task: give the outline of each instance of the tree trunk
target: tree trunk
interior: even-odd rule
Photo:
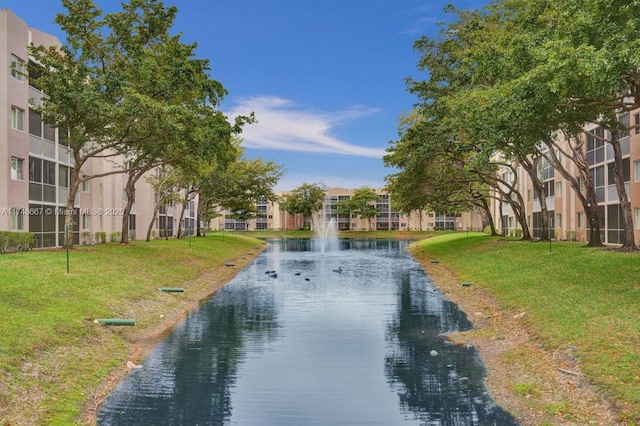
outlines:
[[[571,155],[565,154],[575,165],[584,183],[584,188],[585,194],[582,193],[582,189],[579,182],[572,173],[570,173],[558,159],[554,142],[548,139],[545,143],[549,150],[549,155],[548,160],[552,163],[554,167],[570,184],[582,205],[586,221],[589,225],[589,236],[588,247],[604,247],[601,239],[597,197],[592,177],[583,150],[583,144],[576,144],[569,141],[569,146],[571,150]]]
[[[198,202],[199,201],[196,208],[196,236],[199,237],[204,236],[204,232],[201,229],[200,222],[201,224],[202,214],[202,207],[203,203],[199,202],[201,201],[199,198]]]
[[[516,182],[505,184],[505,182],[494,177],[492,178],[479,174],[483,180],[484,183],[490,186],[501,195],[502,201],[498,198],[501,223],[504,229],[504,224],[502,223],[503,217],[502,203],[505,201],[511,206],[512,211],[521,227],[522,231],[522,240],[526,241],[531,239],[531,235],[527,224],[523,198],[519,192],[514,189]],[[505,185],[509,190],[505,191],[501,185]]]
[[[125,186],[125,191],[127,195],[127,203],[124,209],[122,221],[121,236],[121,244],[129,244],[129,219],[130,213],[135,202],[135,185],[142,174],[137,173],[132,171],[128,173],[128,178],[127,182]]]
[[[418,210],[419,218],[419,226],[420,231],[423,231],[423,210],[421,209]]]
[[[160,203],[156,203],[153,214],[152,219],[149,225],[146,237],[146,242],[150,242],[152,232],[154,224],[157,219],[158,212],[160,207]]]
[[[75,200],[77,193],[81,183],[80,180],[80,167],[74,167],[72,172],[70,186],[68,196],[66,203],[65,222],[65,226],[68,230],[68,239],[65,233],[65,235],[63,247],[73,247],[73,215]]]
[[[635,251],[639,249],[635,241],[634,229],[633,222],[633,214],[624,183],[624,178],[622,166],[622,156],[619,137],[620,133],[619,129],[610,129],[611,133],[611,137],[610,144],[612,145],[614,153],[614,178],[620,205],[622,212],[624,227],[624,241],[621,250],[628,251]]]
[[[499,219],[501,226],[499,235],[503,235],[504,226],[503,219],[504,221],[503,207],[503,203],[502,199],[498,199],[499,209]]]
[[[187,196],[182,206],[182,207],[178,224],[178,228],[176,237],[177,239],[181,239],[182,238],[183,224],[184,217],[186,209],[188,205]]]
[[[509,198],[508,201],[513,211],[516,218],[522,229],[522,241],[531,240],[531,235],[529,231],[528,225],[526,221],[526,216],[523,206],[522,208],[522,203],[517,203]]]
[[[547,241],[550,239],[549,224],[549,216],[546,201],[546,197],[547,195],[544,190],[544,185],[538,176],[537,167],[541,157],[538,157],[531,162],[527,157],[523,158],[519,157],[518,161],[528,174],[532,182],[534,188],[534,192],[537,194],[540,204],[542,224],[541,225],[541,229],[540,240]]]
[[[480,201],[481,207],[485,214],[490,228],[491,234],[491,236],[495,236],[498,235],[495,228],[495,224],[493,218],[489,204],[485,198],[486,197],[481,197],[479,201]]]

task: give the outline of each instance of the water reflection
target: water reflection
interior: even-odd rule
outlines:
[[[421,271],[413,270],[403,272],[398,294],[398,315],[388,326],[388,337],[392,349],[386,359],[386,372],[390,381],[397,389],[401,405],[406,409],[419,415],[425,425],[513,425],[517,424],[512,418],[489,399],[483,387],[484,370],[478,366],[479,361],[473,348],[455,346],[442,339],[440,333],[450,331],[463,331],[471,328],[471,324],[452,302],[445,300],[430,284],[425,287]]]
[[[448,344],[439,334],[444,331],[467,329],[471,325],[455,306],[444,299],[405,251],[406,241],[340,240],[339,254],[313,252],[311,240],[273,240],[268,250],[172,333],[143,363],[143,368],[132,372],[104,403],[97,421],[102,425],[296,425],[329,424],[512,425],[516,422],[484,396],[482,384],[483,371],[473,350]],[[279,274],[275,278],[265,272],[274,270]]]

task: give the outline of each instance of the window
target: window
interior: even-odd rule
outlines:
[[[12,222],[12,230],[14,230],[19,231],[24,230],[23,213],[23,209],[17,208],[12,208],[11,210]]]
[[[556,214],[556,227],[558,228],[562,228],[562,215],[560,214]]]
[[[21,109],[14,106],[12,106],[11,109],[11,127],[14,129],[22,131],[23,129],[23,120],[24,110]]]
[[[40,114],[30,109],[29,112],[29,133],[33,135],[41,137],[42,135],[42,122]]]
[[[25,64],[23,60],[14,55],[11,55],[11,76],[16,79],[20,81],[24,81],[25,77],[24,78],[25,68]]]
[[[625,157],[622,161],[623,182],[630,182],[630,159]],[[614,185],[615,183],[614,163],[607,163],[607,185]]]
[[[22,180],[24,179],[23,170],[24,160],[19,158],[13,157],[11,157],[11,179],[16,180]]]
[[[64,146],[68,146],[69,142],[69,137],[68,130],[65,128],[59,128],[58,131],[58,140],[59,144]]]
[[[630,124],[630,117],[629,113],[625,113],[620,117],[619,121],[621,125],[622,129],[621,127],[619,137],[620,139],[631,136],[630,135],[630,130],[629,132]]]
[[[584,226],[584,222],[583,224],[584,218],[584,213],[582,212],[578,212],[577,215],[577,227],[579,228],[583,228]]]
[[[634,125],[635,129],[634,134],[640,134],[640,113],[636,113],[635,115],[634,113]]]
[[[56,185],[56,180],[55,176],[56,174],[56,165],[54,162],[43,160],[43,183],[50,185]]]
[[[82,229],[85,230],[89,230],[90,228],[90,216],[86,214],[83,214],[82,217]]]
[[[58,183],[60,187],[67,188],[69,188],[69,168],[61,165],[59,165]]]
[[[604,166],[600,166],[589,169],[592,176],[592,180],[593,180],[596,193],[597,201],[600,202],[605,202],[605,170]]]
[[[42,182],[42,162],[39,158],[29,157],[29,182]]]
[[[85,192],[89,192],[90,189],[89,184],[89,180],[86,180],[82,181],[82,191]]]
[[[556,182],[556,196],[562,196],[562,183],[560,182]]]
[[[634,162],[634,168],[635,182],[640,182],[640,160],[638,160]]]
[[[591,165],[599,163],[604,162],[605,156],[604,129],[601,127],[599,127],[587,133],[586,140],[586,159],[588,164]]]
[[[43,123],[43,138],[48,141],[55,142],[55,137],[56,131],[55,133],[55,128],[46,123]]]
[[[527,192],[527,201],[531,201],[531,189],[528,189]]]

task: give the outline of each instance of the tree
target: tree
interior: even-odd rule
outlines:
[[[322,209],[323,203],[325,199],[327,188],[325,184],[321,183],[303,183],[302,185],[293,190],[282,199],[280,204],[282,209],[293,215],[298,214],[302,214],[305,229],[311,229],[311,221],[314,213]]]
[[[498,64],[505,65],[503,53],[525,66],[508,69],[512,77],[506,80],[511,88],[508,92],[517,96],[508,98],[509,105],[521,106],[508,115],[513,121],[546,131],[538,136],[541,141],[546,141],[554,129],[574,136],[589,123],[595,123],[605,131],[586,136],[610,145],[613,155],[612,170],[625,229],[623,250],[636,250],[631,207],[624,186],[625,169],[620,138],[637,125],[630,125],[627,112],[640,107],[637,95],[640,85],[640,75],[635,55],[629,53],[637,50],[638,41],[636,27],[640,13],[623,1],[596,0],[592,2],[573,0],[558,2],[547,0],[502,0],[493,3],[487,13],[500,23],[501,30],[490,40],[502,40],[494,50],[499,56]],[[591,218],[591,224],[598,223],[593,208],[594,202],[588,203],[583,208]],[[493,109],[492,113],[499,115],[503,109]],[[470,104],[477,103],[476,99],[469,99]],[[534,113],[528,115],[525,108]],[[595,236],[593,226],[590,235]],[[523,115],[513,114],[519,110]]]
[[[148,181],[152,186],[156,195],[156,201],[150,224],[149,224],[146,236],[146,240],[148,243],[151,239],[154,224],[158,219],[158,214],[161,208],[180,200],[179,190],[176,177],[177,170],[162,166],[158,169],[156,175],[148,177]],[[168,238],[168,233],[166,229],[160,229],[160,237]]]
[[[193,187],[199,198],[197,219],[198,219],[196,236],[200,236],[200,220],[214,215],[216,209],[223,208],[232,212],[232,214],[240,215],[244,218],[256,217],[257,213],[256,205],[260,200],[275,201],[277,197],[273,189],[282,176],[282,166],[262,159],[248,159],[243,156],[238,142],[237,159],[228,165],[223,165],[216,163],[203,168]]]
[[[364,186],[355,190],[350,199],[343,201],[338,204],[338,214],[353,214],[361,218],[368,220],[369,230],[372,231],[371,219],[380,213],[379,209],[375,206],[375,202],[379,199],[379,196],[374,189],[366,186]]]
[[[238,117],[232,126],[223,114],[215,109],[225,93],[220,83],[210,78],[208,60],[195,59],[195,44],[187,45],[180,42],[179,37],[173,37],[144,56],[144,63],[130,71],[135,74],[130,79],[136,82],[136,89],[162,106],[163,116],[152,116],[148,121],[150,137],[132,146],[124,146],[120,150],[124,157],[128,159],[126,167],[128,179],[125,188],[127,195],[127,203],[122,223],[122,244],[128,243],[128,221],[129,213],[135,201],[135,184],[149,171],[161,165],[170,164],[183,170],[182,175],[195,173],[199,163],[212,161],[225,162],[231,158],[230,152],[234,149],[231,140],[232,136],[240,132],[243,124],[252,119],[247,117]],[[178,232],[179,238],[182,224],[180,220]],[[192,192],[187,184],[187,194]]]
[[[67,202],[67,211],[72,211],[79,186],[83,181],[112,174],[128,172],[124,167],[86,177],[81,170],[92,158],[113,159],[126,153],[132,159],[148,155],[150,149],[156,152],[175,146],[174,139],[167,136],[177,131],[189,114],[194,104],[191,100],[197,99],[201,106],[209,103],[214,106],[225,91],[221,84],[205,77],[208,62],[191,59],[195,45],[183,45],[177,36],[170,36],[169,32],[177,12],[176,7],[166,7],[158,0],[132,0],[123,4],[121,11],[103,15],[91,0],[62,0],[67,13],[57,15],[55,20],[65,32],[66,44],[61,47],[30,46],[30,55],[35,59],[29,63],[29,72],[34,78],[34,82],[46,95],[33,109],[42,115],[42,120],[68,135],[68,147],[74,163],[72,170]],[[66,225],[71,225],[72,215],[66,214]],[[149,161],[157,161],[154,155],[150,155]]]

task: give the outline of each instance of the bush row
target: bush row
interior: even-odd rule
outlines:
[[[30,232],[0,231],[0,253],[5,253],[9,251],[24,251],[29,250],[33,247],[34,241],[34,234]]]

